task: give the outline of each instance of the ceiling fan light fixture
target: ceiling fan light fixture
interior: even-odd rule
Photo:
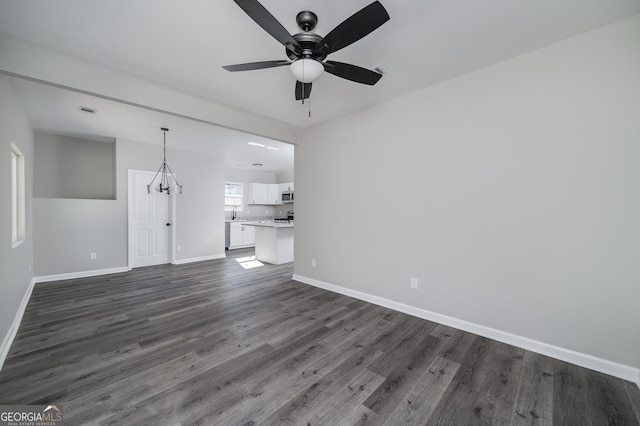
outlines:
[[[297,80],[303,83],[312,83],[320,77],[324,71],[324,67],[321,62],[314,59],[306,58],[302,58],[291,63],[290,68],[291,72]]]

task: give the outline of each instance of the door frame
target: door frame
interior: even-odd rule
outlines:
[[[155,172],[150,170],[144,170],[128,169],[128,179],[127,183],[128,191],[128,203],[127,208],[128,222],[128,268],[132,270],[134,261],[134,233],[133,224],[135,220],[135,212],[133,207],[135,199],[135,185],[133,185],[133,177],[137,174],[155,174]],[[176,224],[176,214],[175,191],[172,195],[167,195],[168,199],[168,219],[171,224],[168,234],[168,260],[170,264],[176,265]]]

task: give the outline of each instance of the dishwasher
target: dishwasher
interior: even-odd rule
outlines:
[[[230,243],[230,222],[225,222],[225,251],[229,249]]]

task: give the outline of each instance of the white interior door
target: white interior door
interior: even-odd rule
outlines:
[[[152,188],[151,192],[147,193],[147,185],[153,178],[156,172],[137,171],[129,170],[129,263],[131,268],[169,263],[172,259],[170,247],[173,239],[172,208],[172,197],[158,192]]]

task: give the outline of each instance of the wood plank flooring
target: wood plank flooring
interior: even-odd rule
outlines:
[[[634,384],[452,328],[292,281],[292,264],[243,269],[234,258],[252,254],[252,250],[235,250],[225,259],[190,264],[140,268],[127,273],[39,284],[35,288],[16,338],[0,375],[0,404],[56,404],[62,407],[66,424],[129,425],[331,425],[640,425],[640,391]]]

